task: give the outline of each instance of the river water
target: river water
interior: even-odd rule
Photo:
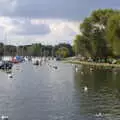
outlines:
[[[58,66],[58,69],[56,70],[46,64],[38,67],[34,66],[30,63],[24,63],[17,65],[13,66],[13,79],[8,78],[7,74],[0,72],[0,114],[4,114],[9,116],[9,120],[119,120],[120,118],[120,73],[118,70],[117,72],[107,69],[97,69],[95,68],[91,71],[89,67],[79,65],[79,69],[76,73],[75,67],[70,64],[65,64],[61,62],[56,62],[54,61],[49,64],[53,65],[53,64]],[[89,89],[85,92],[84,90],[85,85]]]

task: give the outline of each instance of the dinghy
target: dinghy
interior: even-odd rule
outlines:
[[[6,116],[2,115],[1,118],[1,120],[8,120],[8,116]]]

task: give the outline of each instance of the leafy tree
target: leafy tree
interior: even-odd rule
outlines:
[[[63,47],[67,48],[69,52],[69,56],[73,56],[74,54],[72,46],[69,44],[63,43],[61,43],[59,44],[55,46],[54,46],[53,50],[55,50],[53,52],[55,56],[56,52],[56,50],[57,52],[59,48]]]
[[[119,56],[120,54],[120,13],[118,14],[116,14],[110,17],[110,19],[108,21],[106,32],[106,37],[109,42],[110,45],[112,49],[113,53],[115,56]]]
[[[70,53],[69,52],[68,48],[64,47],[59,48],[56,52],[56,55],[64,58],[69,56]]]
[[[80,24],[80,30],[81,34],[77,35],[74,41],[74,47],[73,45],[74,50],[77,54],[81,54],[81,55],[89,57],[90,56],[94,58],[98,58],[96,57],[102,58],[106,58],[111,55],[112,55],[112,50],[109,44],[110,44],[107,39],[111,36],[112,36],[111,38],[116,36],[118,39],[116,31],[116,35],[112,32],[113,34],[109,33],[108,31],[110,31],[111,32],[109,28],[110,28],[108,23],[110,22],[111,16],[118,15],[119,13],[119,11],[110,9],[99,9],[94,11],[93,11],[90,17],[85,18],[82,24]],[[117,53],[119,51],[118,49],[114,52]],[[108,34],[106,38],[106,33]],[[118,32],[119,34],[119,30],[117,30]],[[119,23],[115,24],[118,25],[118,24]],[[110,36],[108,35],[110,34]],[[107,33],[106,31],[107,30]]]
[[[28,45],[19,46],[9,45],[5,45],[2,43],[0,43],[0,56],[7,55],[14,56],[18,54],[18,55],[25,56],[45,56],[43,55],[48,56],[55,56],[56,51],[60,48],[64,47],[67,48],[63,50],[63,49],[59,51],[61,51],[65,54],[63,55],[62,53],[62,56],[72,56],[73,54],[72,46],[68,44],[62,43],[55,46],[50,45],[46,45],[46,46],[41,44],[37,44],[36,42],[36,44]]]
[[[102,26],[106,27],[108,20],[113,14],[119,13],[119,11],[118,10],[108,9],[99,9],[94,11],[93,11],[91,15],[92,19],[92,20],[95,24],[104,25]]]
[[[89,55],[88,49],[89,51],[90,47],[90,44],[88,40],[87,42],[87,40],[84,36],[80,35],[76,35],[76,38],[75,38],[73,47],[76,54],[77,55],[82,54],[80,55],[85,56]]]
[[[41,48],[41,44],[34,44],[32,45],[33,49],[33,56],[39,56],[40,54]]]

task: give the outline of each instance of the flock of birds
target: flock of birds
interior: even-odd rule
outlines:
[[[96,112],[95,117],[99,118],[104,117],[104,114],[100,112],[98,113],[97,114]],[[79,70],[79,65],[75,65],[73,64],[71,65],[75,67],[75,72],[78,72]],[[84,92],[88,92],[88,87],[86,86],[84,86],[83,89]],[[79,73],[82,75],[84,75],[84,72],[82,71]],[[94,70],[91,66],[90,69],[90,71],[93,71]]]
[[[88,91],[88,87],[86,86],[85,85],[83,89],[85,93],[86,92]],[[78,72],[79,70],[79,66],[77,65],[75,65],[75,71]],[[84,72],[82,71],[79,73],[82,75],[84,75]],[[93,68],[90,68],[90,71],[93,71]],[[71,65],[74,66],[74,64]]]
[[[72,66],[74,66],[76,72],[80,71],[79,70],[79,66],[77,65],[73,65],[72,63]],[[2,115],[1,118],[3,120],[8,120],[8,116]],[[48,63],[49,66],[55,69],[58,69],[58,66],[54,65],[51,65]],[[9,73],[8,71],[8,78],[13,78],[13,76],[12,72]],[[86,86],[84,86],[83,90],[84,92],[88,92],[88,87]],[[99,113],[94,116],[98,117],[102,117],[103,116],[102,113]],[[80,75],[84,75],[84,72],[83,71],[79,72],[82,74]],[[90,68],[90,71],[93,71],[93,68]]]

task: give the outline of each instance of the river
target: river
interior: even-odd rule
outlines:
[[[0,72],[0,114],[5,114],[9,116],[9,120],[119,120],[120,118],[120,72],[115,72],[111,70],[105,69],[94,69],[91,71],[89,67],[79,65],[79,69],[77,73],[75,70],[75,67],[70,64],[66,64],[59,62],[51,61],[50,63],[51,65],[55,64],[59,67],[56,70],[46,64],[38,67],[34,66],[30,63],[24,63],[13,66],[13,78],[8,78],[7,74]],[[84,86],[87,86],[88,90],[84,91]]]

